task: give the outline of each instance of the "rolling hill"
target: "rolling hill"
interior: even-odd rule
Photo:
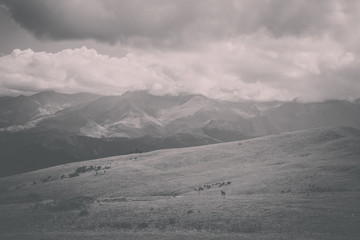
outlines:
[[[83,93],[79,94],[65,94],[54,92],[42,92],[32,96],[4,97],[0,98],[0,152],[1,162],[5,167],[0,169],[0,177],[33,170],[65,163],[139,152],[144,152],[161,149],[202,145],[240,140],[280,133],[325,127],[347,126],[360,128],[360,106],[358,102],[334,100],[316,103],[303,103],[298,101],[284,102],[277,101],[265,102],[244,101],[232,102],[217,100],[200,95],[185,94],[176,96],[155,96],[143,91],[125,93],[119,96],[101,96]]]
[[[173,239],[359,239],[360,205],[360,130],[349,127],[324,128],[279,134],[239,141],[203,146],[163,150],[119,156],[67,164],[8,177],[0,178],[0,235],[1,239],[38,239],[42,238],[59,239]]]

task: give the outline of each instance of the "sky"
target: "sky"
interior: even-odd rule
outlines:
[[[174,95],[186,93],[202,94],[212,98],[235,101],[243,99],[262,101],[299,99],[303,101],[321,101],[331,99],[341,99],[352,100],[360,97],[360,1],[352,0],[175,0],[0,0],[0,95],[27,95],[42,91],[53,90],[66,93],[89,92],[107,95],[118,95],[127,91],[144,90],[156,95]]]

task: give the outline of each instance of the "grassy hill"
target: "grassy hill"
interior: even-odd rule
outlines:
[[[360,239],[360,131],[353,128],[339,128],[307,130],[240,141],[179,149],[161,150],[147,153],[133,154],[68,164],[4,178],[0,178],[0,239],[190,239]]]

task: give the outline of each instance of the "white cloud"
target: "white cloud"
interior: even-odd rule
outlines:
[[[155,72],[140,65],[136,61],[131,55],[121,58],[112,58],[106,55],[99,54],[94,50],[83,47],[79,49],[67,49],[54,54],[43,52],[34,52],[30,49],[22,51],[17,49],[10,55],[4,56],[0,58],[0,70],[1,78],[0,83],[2,89],[6,89],[24,91],[38,91],[48,89],[53,89],[58,91],[71,92],[83,91],[110,94],[119,94],[126,90],[143,89],[148,89],[153,82],[161,81]]]
[[[92,92],[102,94],[120,94],[129,90],[147,90],[155,94],[201,93],[210,97],[232,100],[244,99],[268,100],[272,99],[289,100],[298,97],[306,101],[319,100],[334,98],[357,98],[360,91],[360,84],[357,80],[360,74],[356,67],[359,61],[356,54],[349,51],[331,38],[309,38],[300,40],[294,37],[288,37],[273,39],[265,31],[226,41],[213,42],[196,51],[161,51],[157,50],[141,51],[137,49],[129,49],[129,54],[119,58],[101,54],[95,50],[84,47],[76,49],[66,49],[57,53],[35,52],[30,49],[26,50],[14,50],[11,54],[0,57],[0,94],[23,93],[36,92],[50,89],[63,92]]]

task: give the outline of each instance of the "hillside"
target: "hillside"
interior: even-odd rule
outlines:
[[[232,102],[211,99],[202,95],[185,94],[176,96],[156,96],[143,91],[125,93],[119,96],[101,96],[90,94],[66,94],[54,92],[43,92],[30,96],[4,97],[0,98],[0,153],[1,163],[8,167],[0,169],[0,177],[66,163],[105,157],[170,148],[195,146],[240,140],[292,131],[329,127],[346,126],[360,128],[360,106],[358,102],[343,101],[337,100],[313,103],[304,103],[296,101],[286,102],[275,101],[265,102],[244,101]]]
[[[207,146],[162,150],[145,153],[140,153],[67,164],[9,177],[0,178],[0,233],[1,239],[37,239],[41,238],[64,239],[229,239],[359,239],[360,235],[358,224],[360,220],[360,130],[349,127],[300,131]]]

